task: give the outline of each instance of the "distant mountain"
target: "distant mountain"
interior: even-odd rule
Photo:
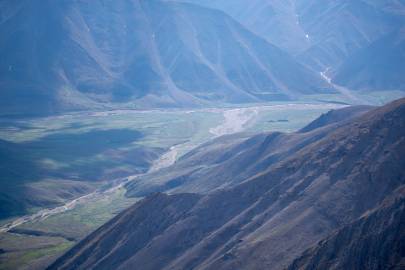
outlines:
[[[342,244],[352,243],[343,236],[352,235],[354,240],[363,234],[371,240],[370,251],[361,251],[367,260],[375,258],[379,261],[393,263],[393,269],[399,269],[397,255],[389,256],[389,250],[381,251],[382,257],[375,257],[374,248],[379,244],[382,248],[397,247],[401,244],[393,237],[397,232],[384,233],[388,227],[396,228],[401,232],[404,228],[398,217],[403,211],[403,205],[398,200],[385,212],[384,204],[397,196],[399,190],[405,189],[405,160],[403,156],[405,149],[404,133],[405,129],[405,98],[347,120],[343,120],[308,131],[302,134],[316,134],[321,130],[326,131],[317,139],[264,168],[258,173],[231,187],[215,190],[204,195],[192,194],[182,194],[166,195],[158,193],[148,197],[122,213],[90,235],[51,265],[48,269],[132,269],[140,266],[144,269],[281,269],[287,267],[305,251],[323,239],[328,243],[334,236],[336,230],[343,232]],[[363,230],[368,223],[371,219],[374,231],[369,234]],[[358,246],[348,246],[355,252],[363,243],[358,241]],[[256,148],[254,144],[245,144],[245,148]],[[240,170],[246,168],[244,163],[239,163]],[[343,248],[337,245],[336,250]],[[276,145],[283,145],[281,141]]]
[[[223,12],[188,4],[150,0],[129,0],[107,1],[98,0],[54,1],[25,0],[21,1],[1,1],[0,6],[0,64],[1,110],[2,114],[25,113],[38,114],[90,108],[110,108],[115,106],[140,108],[196,106],[225,102],[235,103],[290,99],[305,94],[334,92],[318,75],[297,62],[286,53],[250,32]]]
[[[296,7],[300,23],[310,39],[311,44],[310,48],[298,56],[301,61],[320,71],[323,71],[328,68],[332,70],[336,68],[351,55],[358,50],[368,46],[373,42],[392,32],[397,30],[405,24],[405,5],[403,1],[393,0],[381,1],[377,0],[334,0],[330,1],[314,0],[296,0]],[[379,53],[384,53],[384,51],[379,51]]]
[[[274,0],[270,1],[264,0],[251,0],[247,1],[243,0],[176,0],[180,2],[188,2],[224,11],[240,22],[250,30],[263,37],[270,42],[294,55],[302,52],[309,48],[310,44],[310,40],[306,37],[306,33],[300,24],[295,1],[291,0]]]
[[[251,1],[235,0],[177,0],[190,2],[224,11],[229,14],[252,31],[295,56],[297,60],[313,69],[323,73],[332,79],[333,83],[355,90],[377,91],[384,90],[404,90],[404,52],[405,2],[397,0],[333,0],[329,1],[317,0],[289,0],[279,1],[255,0]]]
[[[81,195],[89,193],[97,187],[99,182],[116,179],[126,175],[139,174],[148,170],[152,164],[162,153],[164,149],[137,145],[132,147],[127,146],[142,137],[141,132],[123,129],[111,129],[109,130],[94,130],[77,134],[52,134],[36,140],[16,143],[0,139],[0,187],[0,219],[4,219],[29,214],[33,208],[47,208],[59,206],[64,201],[76,198]],[[109,157],[115,154],[114,158],[107,160],[92,158],[103,154]],[[58,166],[54,164],[70,164],[67,166]],[[82,162],[70,162],[73,160],[81,160]]]
[[[394,0],[383,1],[369,0],[333,0],[329,1],[317,0],[278,0],[274,1],[260,0],[245,1],[241,0],[176,0],[184,2],[189,2],[221,10],[229,14],[252,31],[265,38],[270,42],[298,57],[301,61],[317,70],[322,71],[328,68],[332,69],[340,65],[344,59],[357,50],[370,44],[374,41],[404,25],[405,5],[402,1]]]
[[[345,60],[341,66],[336,70],[332,80],[335,84],[343,85],[351,89],[362,90],[400,90],[405,91],[405,25],[401,30],[385,35],[364,48],[358,50]]]

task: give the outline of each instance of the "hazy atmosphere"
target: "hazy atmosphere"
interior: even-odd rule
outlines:
[[[127,270],[325,270],[402,270],[405,266],[405,1],[398,0],[0,0],[0,269]]]

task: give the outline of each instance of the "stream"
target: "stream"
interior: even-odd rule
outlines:
[[[44,209],[32,214],[23,216],[5,224],[0,227],[0,233],[9,231],[12,229],[29,222],[41,221],[51,216],[55,215],[74,209],[77,205],[82,204],[101,196],[108,196],[124,186],[128,182],[145,175],[170,166],[174,164],[178,158],[180,149],[189,151],[198,146],[189,142],[172,146],[171,146],[169,150],[161,155],[161,157],[157,159],[146,173],[129,176],[122,178],[116,179],[110,182],[105,186],[100,188],[93,192],[82,196],[67,202],[64,205],[49,209]],[[243,131],[248,123],[258,114],[258,109],[255,107],[251,108],[245,108],[229,109],[223,110],[224,121],[219,125],[210,129],[209,132],[213,135],[212,138]]]

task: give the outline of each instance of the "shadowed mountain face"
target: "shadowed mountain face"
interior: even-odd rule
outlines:
[[[394,195],[386,200],[379,206],[370,213],[368,213],[357,221],[344,227],[326,239],[318,243],[315,247],[308,250],[289,267],[288,270],[309,269],[391,269],[395,270],[404,269],[405,265],[405,191],[402,187]]]
[[[139,252],[148,247],[151,241],[158,237],[172,226],[186,217],[188,211],[194,207],[200,198],[197,194],[182,194],[173,196],[169,196],[162,194],[156,194],[142,201],[116,217],[104,226],[108,226],[108,233],[102,228],[98,229],[94,234],[98,234],[97,238],[90,236],[83,240],[95,243],[100,242],[100,249],[94,251],[94,256],[86,258],[81,258],[77,261],[70,261],[82,269],[119,269],[123,261],[130,259],[134,253]],[[105,253],[106,249],[112,249],[117,256],[110,261],[110,257],[105,258]],[[81,250],[80,244],[67,253],[72,255]],[[157,257],[149,262],[150,264],[163,260]],[[177,251],[174,245],[171,254],[175,255]],[[147,265],[142,265],[141,269],[147,269]],[[72,265],[73,269],[77,266]]]
[[[217,102],[245,102],[290,99],[303,94],[331,92],[330,87],[321,80],[319,76],[297,62],[286,53],[250,32],[225,13],[193,5],[159,1],[133,0],[105,1],[98,0],[86,1],[4,1],[0,3],[0,49],[1,105],[3,113],[47,113],[78,109],[108,108],[117,104],[124,106],[130,101],[135,108],[194,106]],[[30,101],[30,108],[24,107]]]
[[[149,197],[130,208],[92,234],[55,262],[49,269],[131,269],[141,266],[145,269],[285,269],[306,250],[321,240],[331,236],[335,230],[352,230],[352,235],[361,235],[369,219],[379,215],[394,217],[388,223],[374,222],[377,238],[367,235],[379,243],[385,243],[384,247],[398,246],[391,234],[378,233],[391,226],[403,231],[403,226],[398,221],[403,207],[397,199],[398,190],[403,189],[405,182],[405,161],[402,157],[405,150],[405,98],[365,113],[357,117],[332,124],[323,125],[302,134],[314,134],[322,130],[322,137],[309,143],[266,167],[248,179],[228,188],[216,190],[205,195],[169,195],[157,194]],[[245,148],[255,148],[254,144],[245,144]],[[399,260],[389,258],[389,262],[397,264]],[[377,255],[377,260],[387,258]],[[387,201],[395,203],[388,207]],[[240,164],[240,170],[246,167]]]

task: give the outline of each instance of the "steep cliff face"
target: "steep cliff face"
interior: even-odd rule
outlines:
[[[219,190],[203,195],[171,195],[166,197],[176,201],[179,196],[191,196],[195,201],[179,204],[185,207],[179,210],[166,202],[160,209],[154,196],[150,197],[120,215],[123,219],[115,229],[124,237],[112,237],[110,231],[111,222],[101,228],[58,260],[50,269],[102,269],[113,264],[116,269],[133,269],[139,267],[143,269],[261,269],[265,268],[280,269],[287,267],[306,250],[335,231],[347,227],[380,204],[405,185],[405,161],[402,157],[405,150],[405,100],[403,99],[366,113],[336,128],[322,139],[310,144],[279,162],[274,163],[260,173],[231,188]],[[160,223],[171,225],[152,234],[143,224],[156,224],[155,219]],[[141,248],[136,244],[144,235],[154,235]],[[142,205],[153,213],[139,216],[136,209]],[[115,238],[120,245],[120,249],[113,248],[106,240]],[[154,215],[166,209],[171,209],[170,215]],[[129,241],[133,229],[140,233]]]

